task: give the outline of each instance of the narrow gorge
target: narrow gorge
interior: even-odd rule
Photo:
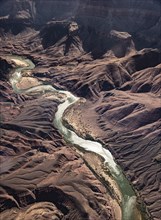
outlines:
[[[75,219],[80,220],[105,220],[109,219],[122,220],[160,220],[161,211],[161,79],[161,3],[157,0],[125,0],[121,1],[115,0],[105,1],[89,0],[77,1],[35,0],[1,0],[0,5],[0,67],[1,115],[0,119],[1,127],[0,153],[1,161],[1,179],[0,183],[1,195],[0,205],[1,209],[0,219],[15,220]]]

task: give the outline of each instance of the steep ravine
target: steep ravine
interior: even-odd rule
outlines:
[[[109,170],[104,169],[102,160],[97,154],[77,149],[64,141],[61,134],[53,125],[53,119],[59,104],[65,99],[64,94],[54,94],[53,85],[56,89],[68,91],[80,98],[80,102],[67,108],[64,115],[65,122],[80,136],[95,140],[103,144],[104,148],[109,150],[125,173],[127,178],[139,195],[153,220],[160,220],[161,210],[161,113],[161,0],[155,0],[74,0],[52,0],[48,1],[40,0],[0,0],[0,7],[0,65],[0,74],[1,114],[0,121],[1,125],[0,156],[2,163],[1,200],[0,207],[2,211],[1,215],[3,220],[34,219],[44,220],[48,218],[90,220],[110,220],[115,218],[114,212],[118,211],[118,219],[120,215],[116,205],[108,194],[111,184],[115,190],[116,194],[114,198],[119,201],[120,195],[117,184],[108,177]],[[24,93],[15,93],[10,85],[8,72],[16,65],[4,57],[13,54],[30,58],[35,64],[35,68],[24,72],[22,80],[17,83],[17,89]],[[37,91],[32,91],[29,95],[25,90],[37,85]],[[106,188],[102,182],[106,182]]]
[[[115,211],[117,211],[117,217],[120,216],[118,211],[117,204],[112,204],[106,189],[102,184],[93,174],[78,154],[66,143],[63,140],[57,129],[53,125],[53,118],[57,110],[57,106],[67,98],[63,94],[59,93],[50,85],[41,85],[31,88],[30,84],[27,86],[31,89],[25,89],[17,87],[25,77],[21,79],[21,70],[24,73],[35,66],[28,60],[20,59],[15,56],[11,58],[22,67],[18,67],[10,79],[10,81],[16,93],[10,88],[8,83],[3,82],[1,89],[3,99],[2,103],[3,109],[2,113],[3,117],[1,121],[2,134],[1,139],[1,181],[0,188],[2,193],[0,203],[1,213],[0,218],[6,220],[30,219],[34,220],[39,219],[43,220],[46,219],[77,219],[81,220],[88,219],[98,220],[107,219],[116,219]]]
[[[21,79],[21,71],[34,68],[34,65],[28,60],[23,60],[22,58],[22,62],[27,64],[26,66],[19,68],[15,69],[17,70],[12,74],[10,81],[12,85],[15,92],[21,93],[22,92],[28,94],[32,93],[36,91],[38,92],[45,91],[57,92],[61,94],[61,93],[66,95],[66,101],[64,101],[64,103],[59,105],[58,110],[55,115],[54,123],[56,127],[64,137],[66,141],[87,151],[96,152],[94,153],[98,154],[105,159],[104,160],[105,166],[108,166],[108,170],[110,171],[110,175],[112,175],[114,180],[117,184],[121,193],[121,197],[122,217],[123,220],[133,220],[131,219],[137,220],[144,219],[144,217],[142,218],[137,209],[136,197],[135,193],[126,179],[124,175],[116,163],[115,163],[113,158],[110,152],[102,147],[100,143],[90,141],[83,139],[79,137],[72,131],[63,126],[62,119],[63,114],[66,109],[72,104],[76,102],[78,98],[74,96],[69,92],[56,90],[52,86],[48,85],[42,85],[25,90],[21,89],[21,90],[17,89],[17,84]],[[19,58],[17,57],[12,57],[14,58],[19,60]]]

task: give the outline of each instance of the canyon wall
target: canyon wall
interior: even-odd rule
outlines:
[[[104,0],[100,1],[93,0],[95,1],[83,0],[84,1],[77,0],[73,1],[73,0],[66,1],[60,0],[48,0],[44,2],[44,0],[27,0],[21,1],[17,0],[9,1],[2,1],[0,8],[0,23],[5,29],[12,30],[16,34],[24,28],[24,24],[28,26],[34,26],[38,27],[43,25],[47,22],[51,20],[74,20],[82,27],[86,26],[90,28],[94,28],[96,32],[102,35],[106,35],[110,30],[114,29],[120,31],[126,31],[133,35],[138,41],[138,47],[151,46],[155,47],[160,45],[161,13],[161,5],[160,1],[156,0],[123,0],[125,1],[113,0],[108,1]]]
[[[44,83],[52,85],[59,89],[69,90],[76,95],[81,97],[80,103],[70,108],[64,116],[67,123],[73,129],[82,136],[95,139],[103,143],[111,152],[138,194],[141,202],[145,205],[144,210],[153,220],[160,220],[161,188],[161,140],[160,136],[161,130],[161,49],[161,2],[157,0],[106,0],[102,1],[80,0],[70,0],[66,1],[58,0],[0,0],[0,7],[0,90],[2,98],[1,103],[1,116],[0,120],[2,129],[1,144],[2,178],[1,189],[2,193],[1,208],[2,213],[0,218],[12,220],[19,219],[51,219],[51,215],[55,219],[103,220],[112,219],[120,219],[119,208],[111,202],[110,189],[97,178],[104,172],[99,170],[97,165],[103,169],[103,164],[95,155],[88,153],[80,157],[62,138],[52,123],[59,102],[51,93],[47,92],[41,96],[37,94],[31,96],[15,94],[12,89],[9,80],[9,74],[15,66],[7,56],[13,54],[28,57],[35,63],[35,69],[26,73],[18,85],[21,89]],[[88,160],[96,173],[91,172]]]

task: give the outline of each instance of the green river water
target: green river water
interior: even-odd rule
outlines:
[[[116,163],[110,151],[106,149],[98,142],[93,141],[84,139],[80,137],[74,132],[64,126],[62,121],[62,117],[65,110],[71,105],[77,102],[80,99],[71,93],[67,91],[57,90],[53,86],[49,85],[41,85],[30,88],[25,90],[23,89],[18,89],[16,85],[22,78],[22,71],[27,71],[25,70],[33,69],[35,66],[31,60],[22,57],[14,56],[10,56],[10,59],[15,58],[13,59],[18,59],[24,62],[29,65],[26,67],[17,67],[12,74],[10,78],[10,82],[13,88],[16,93],[25,93],[29,95],[35,92],[41,93],[43,90],[43,93],[47,92],[51,92],[56,93],[65,94],[65,99],[63,103],[59,104],[58,109],[55,115],[53,122],[55,126],[63,136],[65,140],[69,142],[75,146],[79,146],[83,150],[94,152],[98,154],[104,158],[104,162],[111,174],[113,178],[117,183],[120,191],[122,195],[122,202],[121,206],[122,212],[122,220],[143,220],[145,219],[141,213],[141,212],[137,207],[137,197],[134,190],[129,182],[126,178],[121,169]]]

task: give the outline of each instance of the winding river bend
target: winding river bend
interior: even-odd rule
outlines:
[[[14,61],[14,59],[20,61],[24,64],[23,66],[19,65],[17,67],[13,73],[10,78],[10,82],[14,91],[17,93],[25,93],[29,95],[33,92],[41,92],[45,93],[46,92],[50,92],[64,94],[65,96],[64,102],[59,105],[53,121],[54,125],[59,131],[65,140],[76,146],[78,146],[83,150],[94,152],[104,158],[105,167],[107,166],[113,178],[118,185],[122,196],[122,202],[121,206],[122,212],[122,220],[144,220],[140,212],[137,208],[136,195],[130,184],[124,175],[120,167],[116,163],[112,155],[109,150],[105,149],[101,144],[97,142],[84,139],[80,137],[74,132],[64,126],[62,121],[62,117],[65,110],[71,105],[77,102],[80,99],[71,93],[67,91],[59,90],[55,89],[52,85],[41,85],[37,86],[27,89],[18,89],[17,84],[22,78],[22,72],[27,70],[32,69],[36,66],[28,59],[16,56],[10,56],[9,58]]]

